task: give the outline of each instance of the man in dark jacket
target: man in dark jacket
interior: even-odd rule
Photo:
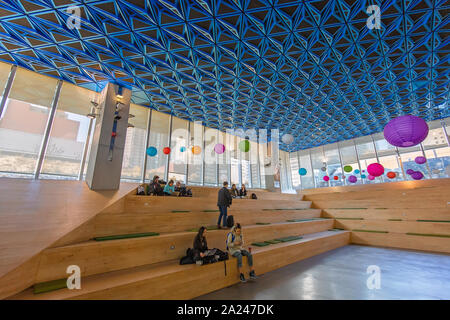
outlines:
[[[227,190],[228,182],[225,181],[223,184],[223,188],[220,189],[218,193],[218,200],[217,204],[219,208],[220,212],[219,218],[218,221],[218,228],[221,229],[220,224],[222,218],[223,216],[223,227],[227,229],[227,208],[231,205],[232,201],[232,198],[230,193],[228,189]]]

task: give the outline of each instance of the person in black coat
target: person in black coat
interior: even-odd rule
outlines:
[[[220,189],[218,193],[218,200],[217,205],[219,208],[220,213],[217,225],[219,230],[220,228],[221,230],[220,224],[222,217],[223,219],[223,227],[227,229],[227,209],[232,203],[232,197],[228,189],[227,190],[228,182],[225,181],[223,184],[223,188]]]
[[[206,239],[206,231],[207,231],[206,227],[202,226],[199,230],[194,240],[193,247],[193,257],[194,261],[200,260],[201,259],[205,257],[205,253],[208,249],[208,247]]]

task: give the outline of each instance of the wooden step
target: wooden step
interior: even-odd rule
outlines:
[[[351,220],[337,219],[335,225],[338,228],[343,228],[347,230],[365,230],[386,231],[390,233],[404,233],[402,234],[411,233],[436,234],[446,234],[450,236],[450,220],[447,222],[428,222],[406,221],[397,221],[375,220]]]
[[[450,208],[436,208],[425,210],[421,208],[372,208],[368,209],[324,209],[322,212],[323,216],[334,218],[359,218],[375,220],[379,220],[400,219],[404,221],[431,220],[450,220]]]
[[[197,212],[175,213],[155,213],[151,212],[143,213],[113,213],[101,214],[95,217],[93,231],[88,239],[96,237],[121,234],[147,232],[151,231],[160,233],[169,232],[179,232],[202,226],[216,225],[218,220],[219,212]],[[321,216],[321,209],[289,210],[275,210],[263,211],[251,210],[239,211],[232,207],[228,212],[228,215],[233,215],[235,221],[245,225],[253,225],[259,222],[268,223],[282,222],[291,219],[296,219],[317,218]]]
[[[44,282],[64,278],[66,274],[66,270],[69,265],[75,265],[79,266],[83,275],[97,274],[175,259],[178,259],[185,255],[187,247],[193,247],[193,242],[196,232],[182,232],[165,234],[146,238],[138,238],[104,241],[99,242],[93,241],[72,245],[44,250],[41,255],[39,267],[35,279],[35,283]],[[285,236],[309,234],[327,230],[333,227],[334,220],[328,219],[292,223],[288,222],[264,225],[243,226],[245,244],[249,246],[252,242],[257,242]],[[208,247],[225,250],[226,244],[226,236],[229,230],[216,230],[207,232]]]
[[[413,235],[398,233],[389,233],[385,234],[366,232],[359,232],[353,231],[351,234],[351,242],[356,244],[372,246],[389,247],[436,252],[443,253],[450,253],[450,237],[429,236],[419,235]]]
[[[203,198],[168,197],[146,196],[142,196],[130,195],[132,196],[127,196],[124,211],[132,213],[144,212],[160,212],[160,213],[176,211],[192,211],[217,210],[217,199]],[[237,210],[248,210],[275,209],[303,209],[311,207],[311,201],[285,200],[276,201],[270,200],[234,199],[231,208]]]
[[[43,299],[47,300],[74,299],[191,299],[202,295],[234,284],[238,282],[238,274],[236,258],[231,258],[227,261],[203,266],[193,265],[179,265],[177,260],[106,273],[98,275],[82,277],[80,290],[73,290],[63,289],[46,293],[34,295],[31,288],[19,294],[9,298],[11,299]],[[326,231],[318,233],[305,235],[303,239],[291,242],[277,244],[253,250],[255,272],[260,275],[284,266],[345,245],[349,244],[349,232],[341,231]],[[244,266],[248,263],[244,257]]]

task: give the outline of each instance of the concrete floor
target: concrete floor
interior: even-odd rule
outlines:
[[[284,299],[288,300],[301,299],[434,299],[450,299],[450,255],[353,245],[348,245],[287,266],[263,275],[256,281],[239,284],[196,298],[206,300],[212,299],[223,300],[251,300],[255,299],[270,300]],[[368,289],[367,281],[371,274],[366,273],[369,265],[377,265],[380,269],[380,289]]]

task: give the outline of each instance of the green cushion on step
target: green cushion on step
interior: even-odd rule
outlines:
[[[270,223],[257,222],[256,225],[270,225]]]
[[[270,245],[268,244],[270,243],[260,242],[255,242],[251,244],[258,247],[262,247]]]
[[[289,219],[291,220],[287,220],[287,222],[301,222],[310,221],[321,220],[319,219]]]
[[[173,210],[170,212],[175,213],[186,213],[191,211],[185,210]]]
[[[57,290],[65,288],[67,288],[67,279],[57,279],[59,280],[54,280],[52,281],[35,284],[33,287],[33,292],[34,294],[38,294]]]
[[[417,220],[417,222],[428,222],[443,223],[450,223],[450,220]]]
[[[298,240],[302,239],[304,237],[298,236],[292,236],[288,237],[280,238],[275,239],[275,240],[283,242],[286,242]]]
[[[388,231],[371,230],[370,230],[354,229],[351,231],[358,232],[364,232],[379,233],[388,233]]]
[[[332,229],[328,229],[328,231],[341,231],[345,229],[338,228],[334,228]]]
[[[271,244],[276,244],[281,243],[281,241],[273,239],[274,240],[269,240],[265,241],[266,243]]]
[[[157,236],[160,234],[158,233],[153,232],[149,232],[147,233],[128,234],[120,235],[116,235],[101,237],[97,237],[93,239],[96,241],[101,241],[116,240],[120,239],[137,238],[144,237]]]
[[[413,233],[406,233],[407,235],[420,236],[437,237],[450,238],[450,235],[442,234],[429,234]]]

